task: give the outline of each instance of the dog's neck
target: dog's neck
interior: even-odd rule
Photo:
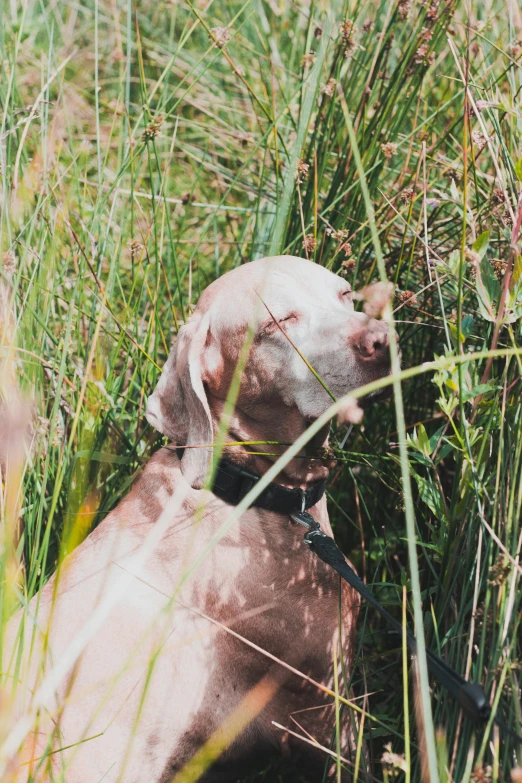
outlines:
[[[247,411],[237,406],[229,420],[225,442],[246,442],[269,441],[264,444],[225,446],[223,453],[225,458],[258,475],[263,475],[286,449],[291,444],[305,431],[310,424],[295,407],[275,405],[266,402],[250,406]],[[333,461],[325,457],[325,451],[328,447],[328,436],[329,426],[321,430],[297,456],[287,464],[276,481],[284,486],[305,488],[310,483],[327,478]],[[224,404],[223,400],[209,396],[209,404],[212,415],[215,433],[217,433],[223,412]]]

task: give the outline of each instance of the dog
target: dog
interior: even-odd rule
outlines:
[[[308,781],[321,780],[335,728],[334,700],[316,685],[333,687],[333,652],[351,673],[359,598],[338,577],[303,544],[304,529],[285,513],[252,506],[235,523],[226,525],[235,507],[204,486],[212,463],[212,447],[223,428],[226,461],[257,477],[267,472],[287,444],[293,443],[331,404],[331,399],[390,373],[388,325],[355,311],[348,282],[313,262],[287,255],[250,262],[223,275],[204,290],[189,321],[181,328],[158,383],[145,408],[149,423],[172,442],[155,453],[126,497],[65,561],[30,605],[23,626],[24,654],[15,675],[26,689],[17,695],[25,707],[6,742],[22,749],[3,779],[15,781],[63,779],[69,783],[164,783],[186,779],[222,783],[238,780],[259,760],[281,753],[292,770],[301,770]],[[330,464],[324,456],[329,434],[327,425],[279,472],[277,485],[302,492],[327,480]],[[332,534],[324,494],[309,510],[326,534]],[[351,723],[343,715],[342,753],[349,754]],[[20,629],[20,617],[11,621],[11,648]],[[2,667],[13,671],[15,656],[10,654]],[[237,377],[235,405],[226,407]],[[30,734],[26,715],[38,721]]]

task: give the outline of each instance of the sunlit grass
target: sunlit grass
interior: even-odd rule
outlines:
[[[522,25],[515,4],[400,3],[297,4],[270,2],[119,3],[94,0],[77,5],[12,1],[0,9],[0,203],[1,313],[0,396],[11,419],[16,399],[33,401],[13,417],[21,433],[31,417],[27,442],[2,468],[1,525],[2,628],[16,606],[25,606],[63,559],[117,504],[161,440],[144,422],[144,407],[175,335],[207,284],[236,265],[280,251],[306,256],[342,275],[359,289],[380,276],[396,284],[393,318],[401,338],[402,371],[394,402],[373,407],[344,443],[346,427],[334,425],[330,446],[339,460],[329,487],[331,514],[338,540],[383,603],[408,625],[459,672],[482,683],[503,720],[520,733],[520,573],[522,477],[520,317],[522,313],[520,237]],[[431,781],[460,781],[506,779],[520,760],[518,745],[493,729],[475,731],[446,693],[421,675],[422,710],[414,710],[415,694],[401,644],[371,611],[361,611],[358,656],[347,671],[355,697],[368,695],[355,762],[361,776],[421,780],[420,745],[427,743]],[[1,717],[0,761],[4,766],[16,751],[16,721]],[[1,699],[25,687],[13,652]],[[411,763],[408,772],[380,763],[386,743]],[[23,724],[30,729],[39,705],[27,695]],[[30,644],[31,619],[27,617],[23,644]]]

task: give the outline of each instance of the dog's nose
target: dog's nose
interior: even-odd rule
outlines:
[[[379,362],[389,361],[389,331],[387,326],[381,322],[376,321],[371,323],[364,329],[356,335],[353,344],[355,349],[363,360]]]

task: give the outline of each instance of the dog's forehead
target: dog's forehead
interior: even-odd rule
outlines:
[[[288,308],[311,307],[313,303],[331,299],[348,286],[344,280],[323,267],[307,260],[291,256],[278,256],[248,263],[227,273],[210,285],[202,295],[198,307],[205,310],[211,309],[213,323],[217,325],[222,321],[228,324],[248,321],[253,317],[253,311],[257,310],[261,319],[267,314],[264,305],[279,316]]]

